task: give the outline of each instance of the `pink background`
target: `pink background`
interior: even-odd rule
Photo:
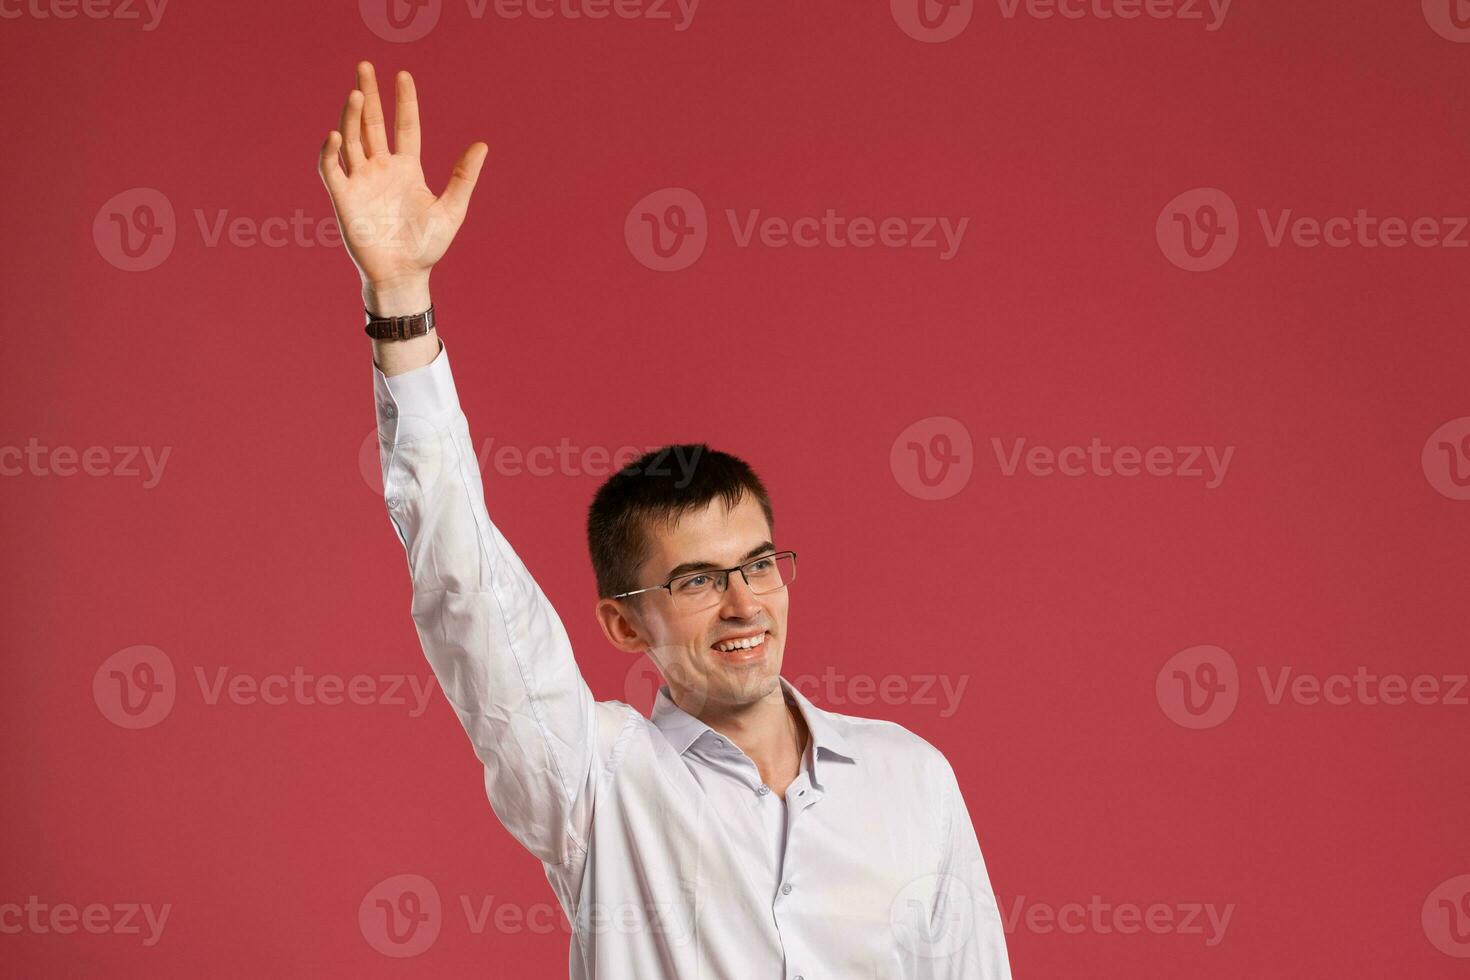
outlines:
[[[340,246],[208,243],[199,221],[332,216],[315,160],[363,59],[415,73],[424,121],[424,168],[436,193],[465,145],[483,138],[491,150],[465,226],[433,278],[434,299],[476,445],[607,447],[701,440],[749,459],[773,492],[779,543],[799,551],[786,675],[968,679],[956,714],[916,700],[826,707],[898,720],[942,748],[959,774],[1003,910],[1023,909],[1007,939],[1016,978],[1462,977],[1470,943],[1437,948],[1431,892],[1470,870],[1465,705],[1270,702],[1258,673],[1464,675],[1470,503],[1437,490],[1430,433],[1470,414],[1464,249],[1270,246],[1257,215],[1464,217],[1470,145],[1470,45],[1442,38],[1417,0],[1236,0],[1218,31],[1195,19],[1042,19],[983,2],[953,39],[929,44],[906,35],[888,2],[702,3],[686,31],[667,20],[475,17],[451,0],[419,41],[386,41],[353,2],[242,4],[172,0],[152,31],[136,20],[37,18],[34,3],[6,22],[8,308],[0,446],[169,448],[161,479],[22,471],[0,477],[6,683],[0,690],[0,768],[5,786],[0,903],[171,907],[156,946],[136,934],[0,931],[6,976],[565,976],[566,933],[469,927],[461,902],[535,910],[555,901],[541,868],[494,820],[469,743],[438,692],[418,718],[404,704],[210,703],[196,675],[430,676],[412,627],[405,556],[360,460],[374,417],[356,274]],[[602,474],[513,475],[485,471],[490,512],[560,611],[596,697],[628,700],[648,679],[600,638],[582,520]],[[1226,478],[1004,475],[991,439],[1060,448],[1097,438],[1110,445],[1235,447]],[[725,211],[793,217],[969,217],[961,249],[739,247]],[[1091,901],[1235,906],[1225,936],[1031,929],[1024,910]],[[665,187],[691,190],[708,210],[707,248],[689,268],[662,273],[640,265],[623,234],[633,204]],[[1239,209],[1238,250],[1212,272],[1179,269],[1155,233],[1164,205],[1196,187],[1224,191]],[[399,874],[429,879],[444,903],[437,939],[411,959],[381,955],[358,926],[363,899]],[[1239,668],[1234,712],[1211,728],[1176,724],[1155,689],[1166,661],[1199,645],[1225,650]],[[111,656],[152,646],[173,666],[172,708],[156,724],[131,730],[109,720],[93,681]],[[174,248],[147,272],[120,269],[93,237],[117,194],[156,190],[173,208]],[[970,435],[969,478],[942,500],[916,497],[894,451],[900,432],[934,416]]]

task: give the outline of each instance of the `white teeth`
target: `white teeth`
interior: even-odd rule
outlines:
[[[722,652],[731,652],[738,650],[750,649],[760,644],[765,638],[767,634],[763,633],[758,636],[717,644],[716,649]]]

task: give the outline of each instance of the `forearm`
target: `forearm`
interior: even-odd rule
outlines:
[[[431,305],[428,276],[399,283],[363,283],[362,297],[364,308],[379,316],[398,316],[425,312]],[[403,340],[372,340],[374,365],[387,377],[393,377],[426,365],[433,361],[439,350],[438,329],[432,329],[427,334]]]

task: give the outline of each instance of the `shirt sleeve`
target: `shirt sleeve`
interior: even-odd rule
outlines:
[[[579,670],[561,619],[487,513],[480,472],[443,341],[431,364],[387,378],[373,362],[379,452],[387,514],[405,549],[412,585],[412,617],[426,658],[483,766],[487,797],[499,820],[517,841],[548,865],[559,865],[585,851],[598,753],[593,697]]]
[[[942,799],[944,844],[929,924],[930,956],[925,958],[924,980],[1012,980],[1002,919],[968,809],[951,765],[944,759]]]

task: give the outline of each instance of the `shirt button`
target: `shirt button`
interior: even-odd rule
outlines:
[[[757,794],[763,796],[767,794],[771,791],[769,786],[762,784],[757,790]]]
[[[384,404],[382,411],[385,418],[392,419],[396,416],[396,407],[391,404]]]
[[[782,885],[781,890],[782,895],[789,894],[792,890],[792,885],[788,883]]]
[[[389,496],[386,501],[387,506],[391,509],[397,508],[400,503],[400,498],[396,496]]]

